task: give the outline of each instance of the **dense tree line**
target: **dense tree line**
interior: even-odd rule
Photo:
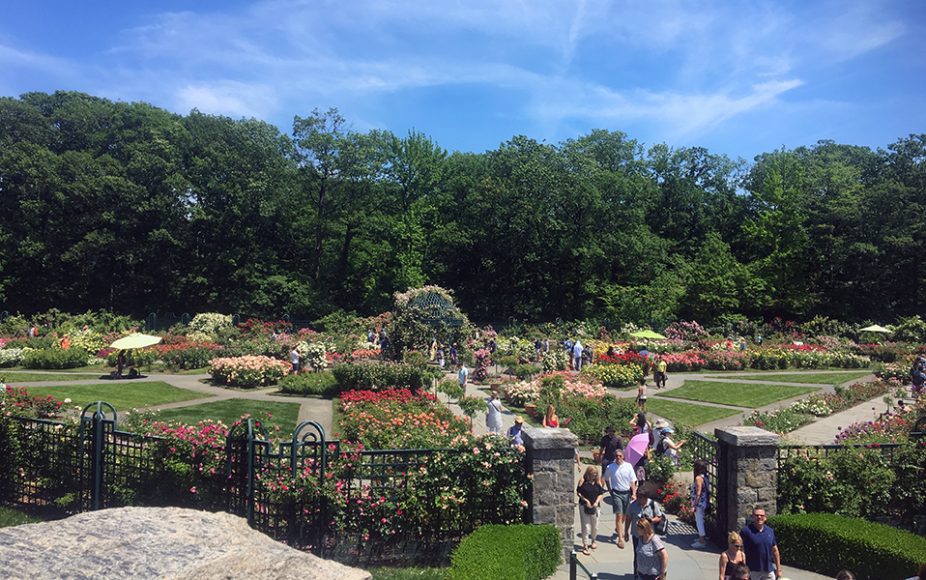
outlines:
[[[710,320],[729,313],[802,317],[820,314],[847,319],[888,319],[925,310],[926,135],[911,135],[882,150],[830,142],[761,154],[750,164],[697,148],[646,147],[621,132],[600,130],[553,146],[520,135],[483,154],[448,153],[422,133],[356,132],[335,109],[295,118],[291,137],[268,123],[192,113],[183,117],[142,103],[121,103],[70,91],[0,99],[0,298],[8,311],[111,309],[136,315],[151,311],[217,311],[315,317],[340,308],[371,314],[389,308],[393,292],[428,283],[455,289],[461,307],[477,320],[601,317],[616,320],[655,321],[679,318]]]

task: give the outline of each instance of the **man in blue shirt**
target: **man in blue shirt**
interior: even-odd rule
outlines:
[[[753,523],[743,528],[740,534],[743,540],[745,557],[751,571],[750,580],[775,580],[781,576],[781,570],[780,555],[773,529],[766,525],[767,514],[764,508],[756,507],[753,511]]]

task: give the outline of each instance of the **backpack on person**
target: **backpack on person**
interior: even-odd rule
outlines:
[[[653,526],[654,533],[659,536],[664,536],[668,535],[668,519],[666,514],[658,502],[653,501],[652,502],[652,517],[661,517],[661,520],[659,524],[654,523],[650,520]]]
[[[664,437],[660,439],[655,448],[655,450],[658,455],[662,455],[665,454],[666,448],[665,437]]]

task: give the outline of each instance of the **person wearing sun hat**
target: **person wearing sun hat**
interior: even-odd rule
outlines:
[[[687,440],[683,440],[677,443],[671,438],[675,431],[672,427],[666,427],[661,430],[662,435],[660,443],[656,446],[656,452],[664,454],[672,459],[672,460],[677,467],[679,463],[679,451],[687,442]]]
[[[665,419],[659,418],[661,419],[656,420],[651,431],[651,435],[652,435],[650,443],[654,451],[662,438],[662,430],[670,425]]]
[[[524,451],[523,435],[522,431],[523,425],[523,418],[520,416],[515,416],[514,423],[507,431],[507,438],[509,439],[511,447],[519,450]]]

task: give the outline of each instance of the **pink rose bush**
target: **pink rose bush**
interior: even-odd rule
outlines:
[[[289,373],[292,365],[284,361],[264,356],[247,356],[212,359],[209,370],[214,382],[230,386],[253,387],[274,384],[281,378]]]
[[[471,428],[466,421],[456,416],[432,395],[425,393],[414,394],[408,389],[388,389],[383,391],[354,390],[342,393],[339,408],[342,414],[340,419],[341,437],[346,440],[362,443],[365,447],[375,449],[445,447],[458,443],[461,437],[468,437]]]

